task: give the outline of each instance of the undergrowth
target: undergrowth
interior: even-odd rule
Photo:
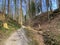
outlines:
[[[38,45],[40,44],[36,41],[38,40],[32,39],[36,36],[34,36],[34,32],[30,31],[32,30],[26,29],[25,30],[27,38],[31,41],[27,44],[32,45]]]
[[[43,37],[44,37],[44,41],[46,45],[60,45],[60,44],[55,37],[56,36],[52,34],[54,33],[49,32],[45,31],[47,32],[44,32]]]

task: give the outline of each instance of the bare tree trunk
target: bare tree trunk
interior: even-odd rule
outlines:
[[[18,0],[14,0],[15,11],[14,20],[17,21],[16,17],[17,19],[16,14],[17,16],[17,9],[16,11],[17,7],[17,2],[16,1]]]
[[[8,0],[8,17],[10,17],[10,0]]]
[[[30,7],[30,0],[28,0],[28,10],[29,22],[29,27],[31,24],[31,18]]]
[[[59,9],[60,11],[60,0],[58,0]]]
[[[40,10],[42,13],[42,0],[40,0]]]
[[[49,11],[49,0],[46,0],[47,11],[48,17],[48,22],[50,22]]]
[[[23,25],[23,17],[22,6],[22,0],[20,0],[20,13],[18,23],[22,25],[21,26]]]
[[[50,0],[50,10],[52,14],[52,1]]]
[[[5,16],[6,12],[6,0],[2,1],[3,5],[2,4],[3,8],[3,19],[4,17],[3,23],[3,27],[7,29],[9,29],[8,26],[7,21]]]

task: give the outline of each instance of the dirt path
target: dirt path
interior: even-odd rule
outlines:
[[[13,33],[5,42],[5,45],[29,45],[27,43],[28,41],[27,36],[26,38],[25,33],[23,29],[19,29],[18,31]]]
[[[5,42],[5,45],[28,45],[29,40],[27,38],[25,35],[25,33],[22,28],[12,34]],[[44,45],[43,38],[41,35],[37,35],[36,33],[35,38],[38,42],[39,44],[40,45]]]
[[[23,28],[26,28],[32,30],[34,33],[35,31],[34,39],[35,37],[35,41],[36,39],[39,44],[40,45],[46,45],[44,43],[43,36],[41,35],[43,32],[41,30],[39,35],[38,32],[40,31],[35,30],[32,28],[28,26],[28,27],[23,26]]]

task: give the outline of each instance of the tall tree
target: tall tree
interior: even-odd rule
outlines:
[[[33,19],[35,16],[35,8],[36,10],[35,5],[35,1],[33,0],[28,0],[28,11],[29,21],[29,25],[30,27],[33,23]]]
[[[51,13],[52,11],[52,0],[50,0],[50,4],[49,2],[50,8]]]
[[[4,17],[3,23],[3,27],[7,29],[9,29],[8,26],[7,21],[5,16],[6,12],[6,0],[2,0],[3,6],[2,4],[3,12],[3,19]]]
[[[16,17],[17,13],[17,2],[16,1],[18,0],[14,0],[15,8],[15,12],[14,19],[16,22],[17,15]]]
[[[60,0],[58,0],[59,9],[60,11]]]
[[[32,0],[28,0],[28,6],[27,4],[28,10],[28,16],[29,20],[28,23],[29,21],[29,25],[30,27],[31,20],[30,16],[31,18],[30,14],[31,16],[30,9],[30,1]]]
[[[31,0],[30,9],[30,13],[31,13],[30,17],[32,20],[35,16],[35,11],[36,7],[35,9],[35,4],[34,0],[32,2]]]
[[[22,27],[23,21],[23,17],[22,6],[22,0],[20,0],[20,13],[18,21],[19,25],[20,23]]]
[[[38,2],[35,2],[36,12],[36,14],[41,13],[42,13],[42,0],[38,0]]]
[[[46,0],[47,12],[48,16],[48,20],[50,23],[49,11],[49,0]]]
[[[8,17],[10,17],[10,0],[8,0]]]
[[[42,0],[40,0],[40,10],[42,13]]]

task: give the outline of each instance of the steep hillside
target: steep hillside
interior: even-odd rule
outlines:
[[[60,45],[60,12],[55,10],[52,14],[50,14],[50,22],[49,22],[47,17],[48,16],[47,13],[43,13],[43,14],[41,14],[41,16],[37,16],[34,21],[35,23],[34,23],[34,27],[38,29],[39,26],[38,26],[39,23],[41,26],[42,29],[41,31],[43,31],[43,34],[42,34],[44,38],[44,41],[45,41],[46,45]],[[52,17],[52,18],[51,18]],[[36,25],[37,25],[37,26]]]

